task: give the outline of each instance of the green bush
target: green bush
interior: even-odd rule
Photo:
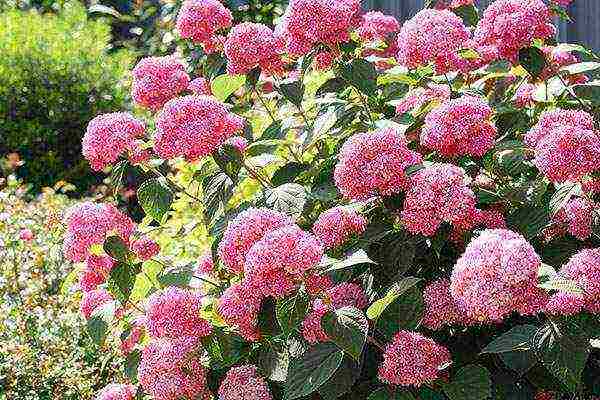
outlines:
[[[108,55],[106,51],[110,40],[109,27],[101,21],[87,21],[84,8],[74,3],[66,6],[60,15],[40,15],[35,12],[10,11],[0,15],[0,122],[0,153],[18,152],[26,163],[16,172],[37,189],[65,179],[80,188],[86,188],[99,178],[90,174],[89,169],[81,156],[81,139],[88,121],[98,114],[117,110],[124,106],[126,91],[121,81],[132,60],[128,53],[118,52]]]

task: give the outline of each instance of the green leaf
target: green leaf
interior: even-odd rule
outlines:
[[[337,78],[332,78],[325,82],[316,92],[316,96],[321,96],[326,93],[338,93],[342,91],[342,90],[348,86],[345,80],[335,77]]]
[[[506,366],[516,372],[520,376],[522,376],[538,362],[537,356],[536,356],[534,351],[530,350],[528,351],[520,351],[508,352],[500,353],[500,357]]]
[[[137,192],[137,198],[140,205],[146,214],[151,216],[157,223],[162,223],[165,215],[170,209],[173,199],[173,193],[163,178],[156,178],[154,179],[150,179],[141,184]]]
[[[579,74],[583,73],[590,72],[600,69],[600,62],[580,62],[582,63],[577,63],[565,66],[560,69],[560,72],[565,72],[571,75]]]
[[[590,350],[590,338],[582,333],[578,334],[573,334],[560,331],[558,326],[550,323],[539,329],[532,339],[532,345],[541,360],[546,368],[572,391],[575,392],[581,384],[581,376],[588,359]]]
[[[127,355],[126,359],[125,368],[125,374],[133,383],[137,382],[137,373],[141,357],[141,354],[139,350],[135,349]]]
[[[284,334],[288,334],[293,332],[303,320],[307,312],[309,304],[309,297],[302,293],[297,293],[296,295],[278,300],[276,304],[276,314],[277,320]]]
[[[544,54],[540,48],[534,47],[527,47],[529,48],[524,48],[519,51],[519,61],[521,65],[532,77],[536,78],[540,76],[546,65],[546,60]]]
[[[134,270],[134,266],[125,263],[119,262],[113,268],[110,272],[108,286],[110,290],[115,296],[118,299],[124,304],[129,299],[130,295],[133,288],[136,276],[136,271]]]
[[[537,332],[538,328],[532,325],[520,325],[513,328],[501,336],[495,339],[482,350],[482,353],[501,353],[517,351],[524,351],[530,349],[530,341],[534,334]]]
[[[163,287],[175,286],[180,287],[188,287],[193,275],[193,265],[185,265],[187,266],[172,267],[166,269],[159,274],[157,279],[160,285]]]
[[[103,245],[103,251],[115,260],[127,263],[131,258],[131,254],[127,245],[124,241],[120,236],[109,236],[105,241]]]
[[[359,377],[361,372],[361,364],[348,357],[344,357],[342,364],[328,381],[318,389],[318,391],[323,400],[334,400],[348,392],[351,391],[354,384]]]
[[[158,274],[162,271],[163,265],[157,262],[149,260],[143,263],[142,268],[143,273],[138,273],[135,280],[130,296],[130,300],[135,303],[144,300],[150,292],[153,287],[157,287],[160,285],[157,279]]]
[[[584,84],[575,85],[572,87],[575,94],[579,97],[585,101],[589,101],[595,106],[600,106],[600,81],[597,80]]]
[[[96,308],[92,313],[86,324],[87,332],[94,343],[100,346],[103,345],[107,335],[109,327],[113,321],[116,305],[114,301],[110,302]]]
[[[287,379],[284,386],[284,400],[294,400],[308,395],[319,389],[323,384],[329,380],[341,364],[343,357],[343,353],[334,343],[320,343],[308,349],[300,358],[292,359]]]
[[[415,398],[410,392],[401,390],[400,389],[396,389],[394,394],[390,393],[386,388],[381,388],[371,393],[367,399],[368,400],[415,400]]]
[[[322,316],[321,325],[324,331],[334,343],[357,361],[360,361],[360,357],[365,344],[369,325],[362,311],[354,307],[345,307],[331,311]]]
[[[278,89],[285,99],[300,108],[302,103],[305,88],[302,82],[298,80],[288,80],[283,81],[280,85]]]
[[[476,26],[479,20],[478,9],[473,5],[466,5],[458,7],[452,10],[457,16],[461,17],[466,27],[467,26]]]
[[[556,192],[553,195],[550,200],[550,214],[553,216],[567,204],[572,197],[577,196],[582,194],[581,183],[566,182],[565,183],[558,185]]]
[[[470,365],[461,369],[452,380],[450,384],[444,384],[443,389],[450,400],[483,400],[488,399],[491,395],[491,381],[489,371],[484,367],[477,365]]]
[[[563,278],[555,277],[537,286],[541,288],[547,290],[555,290],[576,295],[583,295],[584,291],[578,284],[576,281]]]
[[[414,286],[388,306],[377,320],[376,327],[389,338],[393,337],[395,333],[401,330],[412,330],[416,329],[420,322],[424,311],[424,303],[423,296],[419,288]]]
[[[370,96],[375,94],[377,90],[377,73],[373,64],[363,59],[357,58],[350,62],[342,65],[340,73],[341,77],[350,84],[355,87],[360,91]]]
[[[351,267],[362,264],[377,264],[375,261],[371,260],[365,251],[360,249],[350,254],[346,259],[341,260],[325,257],[319,265],[319,267],[324,269],[325,272],[335,271]]]
[[[282,185],[289,182],[293,182],[301,173],[309,169],[311,165],[302,163],[294,162],[290,162],[276,170],[271,179],[271,183],[276,186]]]
[[[211,81],[211,92],[216,98],[222,102],[225,102],[229,97],[232,94],[239,89],[245,84],[246,78],[244,75],[232,75],[225,74],[218,76]]]
[[[247,347],[246,342],[240,336],[217,329],[214,329],[211,335],[202,339],[203,346],[210,358],[210,367],[213,369],[224,369],[232,366],[242,358]]]
[[[407,277],[393,284],[384,297],[374,302],[367,310],[366,316],[372,320],[379,318],[386,308],[407,291],[421,281],[421,278],[411,277]]]
[[[119,191],[123,177],[130,163],[126,160],[122,160],[113,166],[110,177],[110,182],[113,189],[113,193],[117,193]]]
[[[270,380],[277,382],[285,382],[288,374],[290,359],[288,348],[283,343],[277,343],[271,342],[260,347],[258,358],[258,366],[263,375]]]
[[[208,225],[212,225],[216,220],[224,215],[226,210],[227,204],[232,196],[235,185],[231,178],[226,174],[222,172],[218,172],[204,178],[202,182],[204,212],[205,220]]]
[[[307,193],[305,188],[301,185],[294,183],[288,183],[265,191],[265,205],[270,208],[283,213],[295,219],[297,219],[302,213],[307,200]]]
[[[282,121],[276,120],[271,123],[263,132],[260,138],[261,141],[265,140],[269,140],[282,139],[285,137],[285,133],[282,129]]]
[[[233,182],[237,181],[239,172],[241,168],[242,164],[242,156],[240,152],[237,148],[232,145],[226,143],[220,146],[213,154],[213,158],[218,166],[220,167],[221,171],[228,175]]]
[[[517,210],[508,216],[507,220],[508,226],[521,233],[528,239],[531,239],[535,237],[541,232],[543,228],[547,226],[550,221],[548,210],[542,207],[529,206],[531,207],[524,207]]]

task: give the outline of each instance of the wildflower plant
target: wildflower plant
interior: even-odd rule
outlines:
[[[470,1],[427,1],[427,7],[402,25],[391,16],[361,10],[358,0],[292,0],[276,27],[250,23],[233,26],[227,9],[215,0],[186,0],[178,20],[178,35],[196,50],[194,63],[176,54],[142,60],[133,71],[133,97],[139,107],[134,113],[99,117],[91,123],[84,148],[92,167],[113,164],[112,185],[119,187],[124,170],[134,169],[145,178],[136,196],[146,215],[138,225],[111,204],[82,204],[69,213],[65,249],[72,261],[86,263],[80,287],[85,293],[82,307],[90,335],[107,350],[120,349],[128,364],[127,373],[98,397],[130,399],[131,387],[155,400],[234,399],[441,399],[534,398],[537,392],[588,397],[600,394],[597,384],[598,282],[600,143],[600,59],[580,45],[556,44],[553,17],[566,14],[563,2],[535,0],[497,0],[480,13]],[[208,246],[198,246],[193,232],[205,233]],[[183,222],[173,220],[184,210],[192,210]]]

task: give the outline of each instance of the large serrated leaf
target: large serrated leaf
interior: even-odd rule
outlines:
[[[521,325],[513,328],[504,334],[494,340],[483,349],[481,353],[502,353],[516,351],[524,351],[530,349],[530,341],[534,334],[537,332],[538,328],[532,325]]]
[[[162,223],[165,214],[170,210],[173,199],[173,194],[167,183],[161,178],[157,178],[153,179],[150,179],[141,184],[137,192],[137,198],[140,205],[146,214],[150,216],[157,222]]]
[[[288,183],[265,191],[265,205],[270,208],[283,213],[295,219],[296,219],[301,215],[307,200],[307,193],[305,188],[301,185],[294,183]]]
[[[205,177],[202,182],[203,194],[203,200],[205,220],[208,225],[212,225],[216,220],[224,215],[226,210],[227,204],[232,197],[235,184],[228,175],[222,172],[219,172]]]
[[[449,384],[444,384],[443,389],[450,400],[483,400],[488,399],[491,395],[491,381],[489,371],[484,367],[477,365],[470,365],[460,369]]]
[[[366,341],[369,324],[362,311],[354,307],[345,307],[329,312],[322,317],[321,324],[324,331],[337,346],[357,361],[359,361]]]
[[[214,96],[220,101],[225,102],[229,96],[242,87],[246,81],[246,77],[243,75],[234,75],[224,74],[219,76],[218,76],[211,81],[211,91]]]
[[[421,278],[411,277],[406,277],[392,285],[384,297],[372,304],[367,310],[367,317],[372,320],[377,318],[384,312],[386,308],[407,291],[421,281]]]
[[[278,300],[276,304],[276,314],[277,320],[284,334],[288,334],[294,331],[302,321],[306,315],[309,303],[309,297],[302,293],[297,293],[296,295]]]

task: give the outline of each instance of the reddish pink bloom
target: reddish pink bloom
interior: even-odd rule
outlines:
[[[127,355],[131,353],[134,349],[135,345],[139,342],[143,334],[143,327],[141,324],[137,324],[132,327],[130,332],[128,336],[123,340],[120,345],[120,349],[123,355]]]
[[[233,17],[230,11],[218,0],[186,0],[183,4],[177,17],[177,29],[182,38],[190,39],[196,43],[202,44],[206,52],[210,53],[214,51],[219,41],[218,32],[231,26],[233,21]]]
[[[120,156],[129,151],[135,151],[138,146],[135,140],[145,134],[145,126],[143,122],[137,119],[130,114],[121,112],[100,115],[96,117],[89,123],[85,134],[82,141],[82,152],[84,156],[89,162],[93,170],[99,171],[109,165],[112,165]]]
[[[428,84],[426,88],[418,88],[412,91],[401,99],[400,103],[396,107],[396,111],[399,115],[419,109],[427,104],[431,104],[438,105],[443,102],[450,100],[451,92],[448,85],[434,84]]]
[[[323,212],[314,223],[312,230],[315,235],[321,242],[325,248],[334,248],[343,244],[350,236],[363,233],[366,228],[366,219],[355,211],[347,207],[338,206]]]
[[[230,32],[225,43],[224,48],[225,55],[228,61],[227,70],[228,74],[245,74],[259,66],[263,72],[275,75],[282,75],[284,66],[281,56],[283,52],[283,44],[281,40],[275,36],[272,30],[268,27],[262,24],[250,23],[245,22],[235,26]]]
[[[591,313],[600,313],[600,249],[588,249],[582,250],[574,255],[561,269],[558,273],[561,277],[575,281],[583,290],[583,294],[584,308]],[[556,296],[560,295],[565,302],[565,298],[569,301],[576,302],[572,295],[558,293],[553,296],[553,303],[557,302]]]
[[[425,305],[425,309],[422,324],[428,328],[434,330],[438,330],[445,326],[460,325],[468,325],[474,323],[466,315],[463,309],[452,297],[450,291],[450,280],[443,278],[435,281],[429,284],[424,290],[423,294]]]
[[[404,23],[398,35],[398,62],[406,67],[415,68],[434,62],[439,57],[454,53],[463,47],[464,43],[469,39],[470,35],[462,20],[453,13],[447,10],[423,9],[412,18]]]
[[[339,43],[344,43],[350,41],[350,32],[359,22],[358,16],[360,11],[360,0],[291,0],[282,21],[276,28],[276,34],[284,39],[288,53],[294,56],[301,56],[310,52],[315,45],[323,43],[335,49]]]
[[[140,363],[138,369],[138,379],[142,388],[155,400],[178,400],[182,399],[191,400],[211,400],[212,396],[207,385],[207,369],[202,365],[200,357],[203,352],[197,338],[191,337],[184,337],[172,340],[164,339],[156,339],[151,342],[143,349]]]
[[[289,225],[267,233],[251,247],[247,254],[244,270],[245,278],[249,285],[259,290],[265,297],[270,296],[280,298],[292,292],[297,286],[296,282],[300,280],[304,274],[312,269],[320,262],[323,255],[323,247],[315,237],[294,225]]]
[[[514,102],[518,108],[525,108],[530,107],[534,104],[534,100],[533,96],[534,96],[536,90],[536,86],[528,83],[524,83],[516,90]]]
[[[382,382],[394,385],[419,387],[423,385],[434,381],[439,378],[440,371],[445,367],[451,363],[451,356],[448,350],[444,347],[436,343],[431,339],[425,337],[417,333],[406,331],[400,331],[394,337],[391,343],[386,346],[384,356],[384,360],[379,369],[379,378]]]
[[[248,146],[248,140],[245,138],[241,136],[233,136],[225,141],[225,144],[227,144],[233,147],[238,151],[243,154]]]
[[[253,365],[242,365],[230,369],[227,373],[221,384],[218,392],[219,396],[219,400],[273,400],[268,386],[266,382],[258,373],[257,367]]]
[[[126,384],[109,384],[98,393],[95,400],[134,400],[137,391],[135,386]]]
[[[318,298],[313,301],[311,311],[305,318],[302,324],[302,333],[304,338],[311,344],[328,341],[330,339],[321,327],[321,319],[327,312],[346,307],[355,307],[363,310],[368,305],[368,301],[361,286],[351,283],[341,283],[325,291],[323,298]]]
[[[330,70],[333,66],[334,61],[336,56],[333,52],[329,51],[322,51],[317,53],[315,57],[315,69],[319,71],[325,71]]]
[[[34,239],[34,235],[32,231],[30,229],[26,228],[22,229],[21,229],[19,233],[19,239],[23,241],[27,241],[28,242]]]
[[[474,5],[474,0],[438,0],[435,8],[440,9],[449,9],[447,8],[453,9],[458,8],[463,6],[467,6]]]
[[[370,11],[363,15],[361,23],[357,30],[357,33],[362,40],[369,42],[380,40],[385,42],[395,33],[399,31],[400,25],[396,18],[390,15],[386,15],[378,11]]]
[[[406,194],[402,216],[402,222],[408,231],[429,236],[433,236],[443,221],[455,226],[465,228],[472,227],[476,201],[474,193],[466,185],[464,172],[461,168],[448,164],[434,164],[415,173],[412,178],[410,187]]]
[[[492,110],[484,99],[472,96],[463,96],[463,97],[446,101],[429,113],[425,119],[425,125],[421,134],[421,144],[436,151],[446,157],[469,155],[476,157],[481,157],[494,146],[497,130],[490,120],[492,114]]]
[[[199,259],[197,265],[195,269],[195,276],[202,276],[211,275],[214,271],[214,263],[211,250],[206,250]]]
[[[80,311],[83,316],[87,319],[89,319],[94,311],[98,308],[114,300],[112,297],[105,289],[96,289],[88,292],[84,292],[83,297],[80,304]]]
[[[200,313],[202,306],[202,295],[196,292],[175,287],[169,287],[161,292],[154,293],[147,301],[146,310],[147,326],[149,334],[153,337],[158,338],[178,338],[184,336],[204,337],[210,334],[212,330],[210,323],[200,317]]]
[[[82,291],[86,292],[94,290],[98,287],[97,286],[104,283],[114,266],[114,261],[108,256],[89,255],[86,259],[86,265],[80,280],[79,285]]]
[[[213,152],[229,138],[242,129],[243,125],[243,120],[235,114],[230,113],[224,105],[212,97],[191,95],[174,99],[166,103],[156,121],[155,150],[160,157],[167,159],[183,156],[187,161],[193,161],[206,156]]]
[[[556,30],[552,23],[552,16],[546,4],[541,0],[495,0],[484,12],[474,33],[474,39],[479,47],[485,46],[495,48],[501,58],[516,61],[518,57],[518,51],[522,48],[530,46],[535,39],[545,39],[554,35]]]
[[[150,238],[146,236],[142,236],[141,238],[133,242],[131,246],[132,250],[140,260],[145,261],[152,259],[155,256],[159,254],[160,250],[160,246],[155,241]]]
[[[132,72],[133,77],[132,90],[132,96],[134,101],[139,105],[154,111],[159,110],[165,103],[185,90],[188,86],[190,79],[181,61],[174,56],[167,56],[163,57],[150,57],[142,59],[135,67]]]
[[[377,195],[387,196],[400,192],[406,188],[408,181],[404,171],[409,166],[420,163],[422,159],[420,154],[408,149],[406,138],[401,134],[392,128],[387,128],[368,133],[355,134],[346,141],[339,154],[339,160],[335,168],[334,174],[335,184],[344,197],[355,200],[364,200]]]
[[[129,217],[121,212],[114,206],[110,204],[97,204],[89,202],[85,202],[72,207],[68,212],[66,220],[67,228],[64,239],[63,247],[67,259],[76,262],[85,260],[89,254],[89,250],[92,245],[99,244],[103,244],[104,240],[111,234],[116,234],[122,238],[127,243],[136,226]]]
[[[210,83],[206,78],[200,77],[192,80],[189,84],[187,89],[196,95],[202,95],[211,96],[212,92]]]
[[[256,292],[254,289],[243,284],[234,284],[225,291],[218,301],[218,312],[226,323],[238,330],[241,336],[250,341],[256,341],[260,339],[260,333],[258,329],[258,314],[260,310],[262,298],[261,294]]]
[[[267,233],[281,227],[293,224],[293,221],[283,214],[278,212],[267,209],[251,208],[242,212],[231,221],[229,223],[218,246],[218,255],[229,272],[236,274],[243,272],[247,254],[251,247]]]
[[[559,292],[551,296],[544,311],[549,314],[556,315],[573,315],[581,312],[585,305],[585,301],[584,296],[565,292]]]
[[[577,197],[570,199],[567,203],[554,217],[553,222],[561,226],[565,226],[570,234],[580,240],[585,240],[591,237],[594,213],[597,207],[593,202],[586,198]]]
[[[334,284],[332,280],[328,275],[314,274],[309,274],[305,279],[304,285],[305,283],[306,292],[311,296],[316,296],[332,288]]]
[[[463,255],[455,264],[451,279],[451,295],[464,309],[468,317],[480,322],[499,321],[513,312],[517,312],[523,315],[531,315],[539,312],[545,305],[547,301],[547,296],[545,292],[537,287],[538,271],[541,262],[533,247],[520,235],[512,231],[501,229],[485,230],[468,245]]]

